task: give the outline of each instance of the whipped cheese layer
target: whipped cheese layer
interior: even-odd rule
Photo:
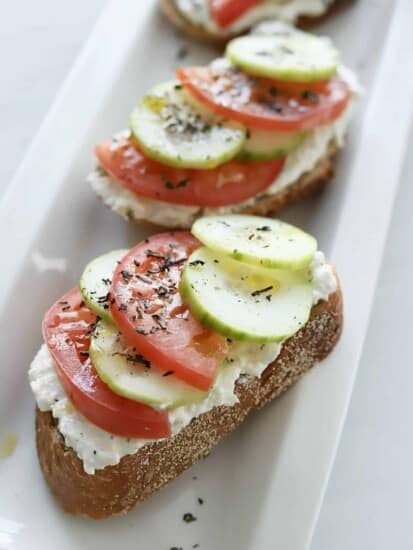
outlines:
[[[58,428],[64,439],[66,446],[72,448],[83,462],[85,472],[91,474],[105,466],[118,464],[123,456],[136,453],[140,449],[152,441],[145,439],[125,438],[111,434],[89,422],[83,415],[76,410],[68,398],[59,380],[53,360],[45,344],[43,344],[34,359],[29,370],[29,381],[39,409],[43,411],[50,411],[57,422]],[[224,365],[212,389],[203,401],[171,410],[169,414],[173,436],[190,423],[191,419],[222,405],[233,406],[238,400],[235,394],[235,384],[246,376],[259,377],[270,363],[276,359],[282,347],[282,343],[259,344],[232,341]],[[337,289],[337,281],[332,268],[325,260],[323,252],[317,251],[310,267],[313,281],[313,304],[326,299]]]
[[[334,0],[265,0],[253,7],[245,13],[232,24],[224,29],[219,27],[212,18],[210,13],[208,0],[175,0],[176,7],[181,14],[190,23],[201,27],[211,33],[218,35],[227,36],[241,33],[253,26],[257,23],[266,19],[275,19],[294,24],[300,16],[304,16],[315,17],[323,15],[328,9]]]

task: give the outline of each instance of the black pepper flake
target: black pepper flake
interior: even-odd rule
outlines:
[[[111,283],[111,279],[107,278],[102,278],[102,282],[107,285],[110,285]]]
[[[144,275],[140,274],[136,274],[136,278],[147,284],[152,284],[152,279]]]
[[[169,180],[165,180],[164,183],[165,187],[172,190],[184,187],[191,181],[191,178],[185,178],[181,180],[180,180],[176,183],[173,182]]]
[[[174,371],[170,370],[167,371],[161,375],[164,377],[169,376],[174,374]]]
[[[124,281],[125,282],[127,283],[132,277],[133,275],[129,272],[126,270],[122,270],[121,273],[121,275]]]
[[[148,257],[151,257],[161,259],[165,259],[165,255],[162,254],[157,252],[150,249],[148,249],[145,251],[145,255]]]
[[[273,289],[273,285],[269,285],[271,286],[265,287],[266,288],[256,290],[251,293],[251,296],[255,297],[260,295],[261,294],[265,292],[267,292]]]
[[[127,305],[122,303],[118,306],[118,311],[126,311],[127,309]]]
[[[110,299],[110,293],[105,294],[107,295],[100,296],[96,298],[96,300],[98,304],[102,304],[108,302]]]
[[[66,301],[59,301],[58,303],[62,305],[66,305],[69,303]]]
[[[79,352],[81,356],[85,357],[89,357],[89,352],[87,351],[81,351]]]
[[[136,354],[127,353],[127,354],[116,353],[116,355],[125,355],[128,362],[135,364],[139,364],[149,369],[151,367],[151,363],[140,354],[136,353]]]
[[[185,523],[190,523],[198,520],[197,519],[192,513],[185,513],[183,516],[183,521],[187,522]]]
[[[135,331],[139,334],[143,335],[147,335],[147,333],[143,328],[139,327],[135,327]]]
[[[202,505],[204,504],[204,500],[201,498],[199,498],[197,499],[199,504]]]
[[[310,100],[315,103],[318,103],[319,99],[319,97],[317,93],[309,90],[306,90],[301,93],[301,98],[305,100]]]
[[[65,305],[67,306],[62,307],[62,311],[67,311],[71,309],[71,306],[69,305]]]
[[[141,264],[138,260],[134,259],[133,262],[136,267],[140,267]]]
[[[195,260],[191,262],[188,264],[192,267],[200,266],[205,265],[205,262],[201,260]]]
[[[158,274],[163,272],[169,270],[170,267],[178,265],[186,261],[188,257],[184,257],[174,260],[169,256],[166,256],[162,264],[160,265],[159,270],[148,270],[147,273],[150,274]]]
[[[166,328],[165,320],[159,315],[157,314],[152,314],[152,317],[162,330],[165,330]]]
[[[264,99],[262,99],[258,102],[262,105],[266,107],[272,111],[276,112],[280,115],[283,111],[283,107],[278,103],[277,102]]]
[[[180,60],[184,59],[188,55],[189,51],[187,47],[188,46],[182,45],[178,50],[176,54],[177,59]]]
[[[256,230],[259,231],[271,231],[271,227],[269,226],[263,225],[265,226],[257,227]]]
[[[157,294],[159,297],[163,297],[167,296],[169,292],[167,287],[160,285],[156,290]]]

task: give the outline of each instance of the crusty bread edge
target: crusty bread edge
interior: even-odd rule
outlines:
[[[133,455],[124,456],[118,465],[99,470],[93,475],[86,474],[81,461],[72,449],[67,448],[50,412],[36,411],[36,441],[39,460],[45,478],[52,492],[65,511],[95,519],[102,519],[113,515],[127,513],[137,504],[151,495],[207,454],[223,437],[237,428],[251,410],[260,408],[286,390],[308,370],[328,355],[337,343],[342,330],[343,318],[341,291],[339,287],[326,301],[321,301],[312,308],[310,319],[295,335],[284,342],[280,355],[266,369],[260,378],[250,377],[236,383],[236,392],[240,402],[234,406],[221,406],[199,416],[174,437],[147,445]]]
[[[231,34],[224,36],[212,33],[201,26],[192,23],[177,9],[175,0],[159,0],[159,6],[161,11],[172,24],[184,34],[191,37],[204,42],[221,47],[225,46],[226,43],[237,34]],[[350,0],[335,0],[324,14],[317,16],[302,16],[297,19],[295,25],[304,29],[308,28],[315,24],[323,21],[328,17],[340,10],[346,4],[350,3]],[[242,34],[246,33],[250,29],[245,29]]]

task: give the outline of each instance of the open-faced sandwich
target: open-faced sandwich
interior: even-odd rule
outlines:
[[[242,422],[249,412],[264,405],[285,390],[306,371],[329,354],[339,338],[342,326],[342,300],[338,279],[331,265],[326,262],[313,237],[282,221],[252,216],[207,216],[195,222],[191,233],[186,231],[159,234],[145,240],[129,251],[117,250],[95,259],[86,268],[77,287],[60,298],[46,314],[43,323],[44,343],[30,366],[29,379],[37,402],[36,421],[37,450],[42,470],[50,489],[66,511],[98,519],[127,512],[189,467]]]
[[[221,43],[236,35],[243,34],[260,21],[274,19],[304,27],[327,16],[341,6],[349,2],[349,0],[160,0],[161,10],[174,25],[187,34],[198,39]]]
[[[96,193],[105,204],[128,220],[145,220],[170,228],[190,228],[194,220],[204,215],[235,213],[270,214],[321,189],[332,178],[332,158],[343,142],[357,87],[353,73],[340,66],[339,55],[329,39],[316,37],[280,23],[272,24],[271,34],[256,34],[234,39],[228,45],[225,56],[204,67],[185,67],[177,70],[177,79],[157,86],[143,98],[130,117],[130,129],[117,135],[111,142],[100,143],[95,150],[98,164],[88,179]]]

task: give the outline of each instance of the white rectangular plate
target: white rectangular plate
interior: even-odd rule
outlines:
[[[336,182],[324,195],[292,209],[283,216],[315,233],[341,275],[346,306],[346,327],[340,344],[331,356],[281,399],[253,416],[206,459],[126,517],[98,523],[65,515],[51,498],[40,473],[34,445],[33,400],[26,379],[27,367],[41,342],[40,325],[44,310],[67,289],[75,285],[85,262],[103,251],[134,244],[148,233],[148,229],[130,226],[104,208],[83,181],[93,164],[91,151],[94,144],[124,126],[133,104],[150,85],[170,78],[182,40],[155,12],[153,1],[122,0],[110,2],[58,97],[0,207],[0,248],[3,257],[0,273],[1,362],[0,407],[0,442],[7,432],[17,433],[18,444],[13,456],[0,461],[0,548],[52,550],[135,548],[165,550],[175,546],[187,550],[199,543],[200,550],[265,550],[269,548],[300,550],[308,548],[342,427],[361,352],[388,225],[402,165],[413,106],[413,79],[410,36],[413,25],[412,0],[359,2],[321,28],[335,38],[347,64],[358,71],[368,91],[357,112],[346,151],[341,155]],[[215,54],[207,48],[188,43],[190,54],[184,63],[205,61]],[[39,254],[49,258],[65,258],[67,269],[58,262],[51,271],[39,263]],[[181,520],[184,512],[192,512],[198,520],[188,525]]]

